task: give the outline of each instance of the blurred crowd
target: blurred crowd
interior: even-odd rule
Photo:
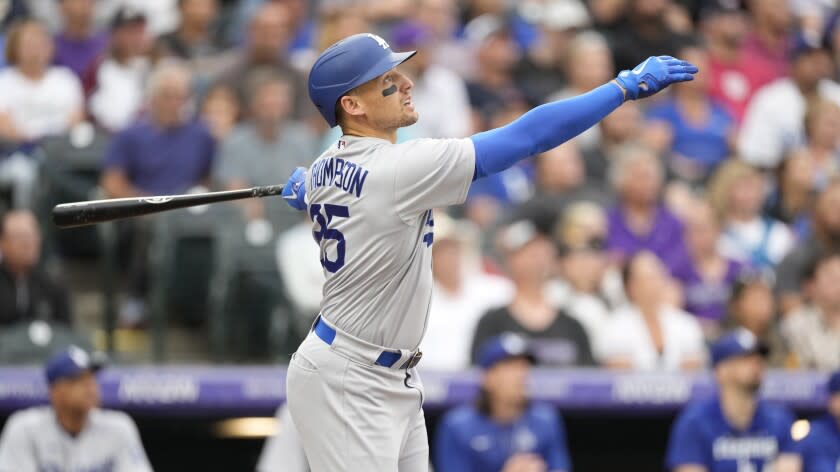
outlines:
[[[539,365],[678,370],[709,366],[708,345],[729,329],[742,327],[770,346],[772,367],[840,369],[840,191],[840,17],[831,0],[149,0],[12,0],[0,3],[0,41],[4,49],[0,77],[0,196],[5,207],[0,236],[0,326],[11,327],[41,321],[73,327],[74,282],[48,269],[76,256],[47,226],[44,186],[60,161],[73,170],[72,150],[89,150],[83,165],[94,163],[93,181],[76,199],[150,196],[283,183],[296,166],[306,166],[341,133],[327,128],[307,98],[306,72],[322,49],[350,34],[374,31],[395,49],[420,51],[404,68],[414,81],[413,97],[421,120],[400,132],[399,139],[463,137],[508,123],[532,107],[587,92],[652,55],[674,55],[700,66],[698,77],[646,102],[629,102],[577,138],[498,175],[474,182],[465,205],[437,215],[434,254],[435,298],[423,348],[427,368],[460,369],[474,363],[481,343],[503,332],[519,332],[532,340]],[[280,200],[244,200],[215,224],[241,230],[248,245],[270,247],[284,309],[271,314],[311,320],[318,310],[321,270],[307,223]],[[150,253],[158,233],[145,218],[117,227],[121,327],[144,327],[149,317]],[[212,273],[214,264],[188,255],[177,264],[195,264]]]

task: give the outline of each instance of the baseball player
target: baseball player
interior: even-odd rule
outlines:
[[[829,379],[828,386],[829,397],[828,404],[828,413],[822,417],[812,422],[809,433],[798,445],[803,461],[803,472],[840,472],[840,371],[836,371]]]
[[[759,400],[758,393],[763,377],[769,348],[756,338],[750,331],[739,329],[721,336],[710,348],[718,390],[717,396],[689,404],[677,418],[672,428],[666,458],[668,470],[678,472],[797,472],[802,468],[791,433],[794,417],[786,408]]]
[[[312,66],[308,83],[310,97],[329,126],[340,126],[343,136],[305,171],[299,168],[285,185],[284,196],[293,207],[307,210],[313,224],[313,236],[320,248],[320,260],[326,277],[320,315],[292,359],[287,374],[287,400],[312,471],[428,471],[427,433],[422,410],[423,390],[415,368],[422,355],[417,348],[424,334],[432,290],[431,251],[434,224],[432,209],[462,203],[473,180],[502,171],[518,161],[555,147],[590,127],[627,100],[646,97],[675,82],[690,80],[697,71],[693,65],[668,56],[651,57],[632,71],[622,71],[616,79],[584,95],[538,107],[507,126],[463,139],[424,139],[395,144],[397,129],[415,123],[419,117],[412,101],[412,81],[397,68],[415,52],[394,53],[386,41],[374,34],[358,34],[344,39],[325,50]]]
[[[566,446],[565,427],[554,407],[530,402],[527,395],[527,378],[530,367],[535,361],[535,355],[529,342],[521,335],[508,332],[486,340],[479,349],[479,364],[483,370],[480,394],[475,405],[463,406],[448,412],[441,421],[436,436],[435,468],[437,472],[547,472],[571,471],[571,464]]]
[[[101,410],[97,408],[100,395],[95,375],[101,364],[93,360],[87,352],[76,346],[70,346],[67,350],[60,352],[49,359],[46,365],[46,377],[49,387],[50,406],[36,407],[17,412],[10,417],[0,437],[0,472],[148,472],[152,470],[147,459],[135,425],[129,416],[121,412]]]

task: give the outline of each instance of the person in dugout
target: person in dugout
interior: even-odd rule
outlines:
[[[437,431],[434,463],[436,472],[520,472],[571,471],[571,467],[562,419],[553,407],[531,402],[527,393],[527,378],[535,358],[527,340],[518,334],[505,333],[483,342],[477,364],[483,369],[480,393],[475,404],[458,407],[445,415]]]

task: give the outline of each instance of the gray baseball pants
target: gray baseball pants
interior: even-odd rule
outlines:
[[[287,399],[291,415],[296,426],[309,464],[313,472],[429,472],[429,451],[427,433],[422,407],[423,388],[415,368],[403,369],[398,368],[409,355],[408,351],[402,352],[402,358],[390,368],[376,365],[375,361],[384,349],[338,331],[332,344],[328,344],[311,331],[292,358],[287,373]]]

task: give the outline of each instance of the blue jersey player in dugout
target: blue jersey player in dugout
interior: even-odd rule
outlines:
[[[485,472],[518,470],[560,471],[571,472],[571,466],[566,446],[566,438],[562,420],[551,406],[529,403],[526,392],[526,377],[534,358],[526,339],[514,333],[506,333],[487,340],[480,349],[478,361],[483,370],[482,388],[477,404],[456,408],[445,415],[438,430],[435,446],[435,467],[437,472]]]
[[[797,472],[801,470],[801,463],[791,432],[794,417],[786,408],[766,402],[758,397],[765,369],[765,359],[769,350],[750,331],[738,329],[723,336],[712,345],[711,354],[718,391],[714,397],[690,403],[679,415],[672,428],[666,459],[666,467],[673,472]]]

